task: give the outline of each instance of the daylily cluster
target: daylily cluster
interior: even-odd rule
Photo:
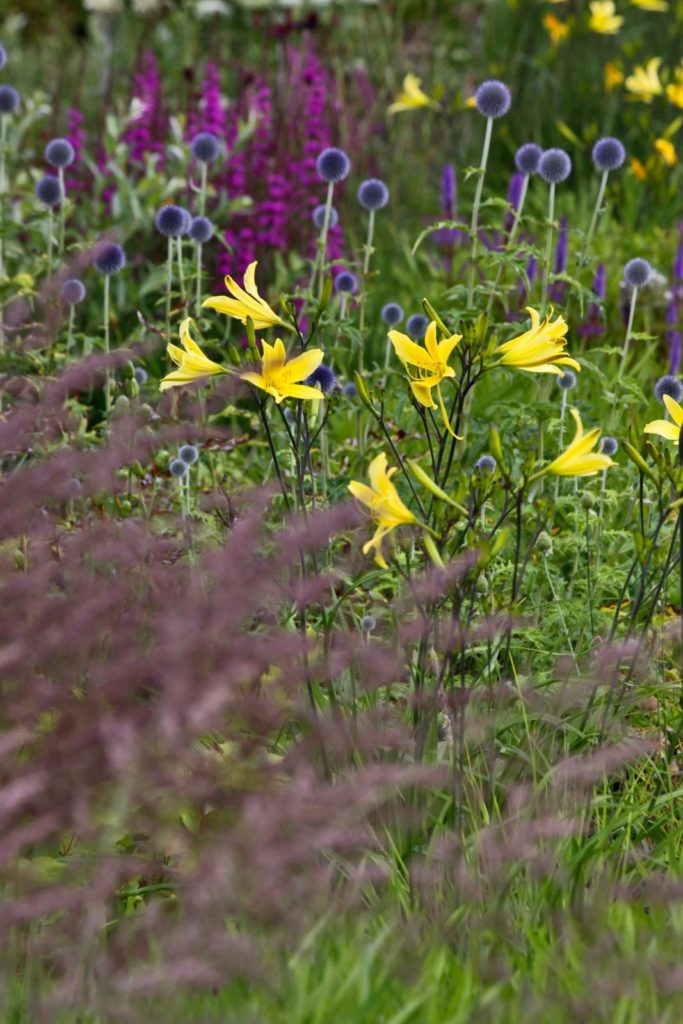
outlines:
[[[406,369],[414,397],[419,404],[426,408],[437,408],[432,395],[432,390],[436,389],[441,413],[444,425],[449,433],[455,437],[444,404],[440,384],[445,379],[455,377],[455,371],[448,363],[451,354],[463,336],[455,333],[439,341],[437,339],[437,323],[431,320],[426,330],[424,348],[419,346],[403,333],[393,330],[388,335],[396,353]]]
[[[363,553],[367,554],[370,550],[375,549],[375,561],[382,568],[388,567],[382,552],[382,541],[392,530],[401,525],[417,523],[417,519],[402,501],[391,478],[397,471],[397,467],[387,468],[387,459],[385,454],[381,453],[373,459],[368,469],[369,485],[354,480],[348,484],[348,488],[355,498],[367,507],[372,517],[377,523],[377,528],[373,536],[363,547]]]
[[[580,372],[581,368],[577,361],[565,353],[567,326],[563,316],[552,320],[552,311],[541,321],[539,313],[530,307],[526,307],[531,319],[531,328],[521,335],[506,342],[498,347],[492,355],[500,357],[495,365],[502,365],[536,373],[546,373],[562,376],[561,366],[568,366]]]

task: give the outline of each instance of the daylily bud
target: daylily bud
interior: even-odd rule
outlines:
[[[645,461],[641,454],[629,442],[624,441],[622,445],[626,453],[640,471],[646,475],[656,483],[657,479],[654,473]]]
[[[500,465],[503,461],[503,454],[500,436],[498,430],[495,426],[491,425],[489,432],[489,447],[496,461]]]
[[[434,541],[430,535],[426,533],[424,533],[422,538],[425,549],[431,560],[436,567],[440,569],[445,569],[446,567],[443,561]]]
[[[360,374],[356,371],[354,374],[354,378],[358,392],[358,396],[371,414],[377,419],[379,419],[379,415],[373,404],[364,380]]]

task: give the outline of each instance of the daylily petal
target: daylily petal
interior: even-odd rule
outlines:
[[[681,427],[683,424],[683,409],[676,400],[674,400],[669,394],[663,394],[663,401],[673,421],[677,427]]]
[[[673,423],[667,420],[655,420],[647,424],[644,428],[644,433],[655,434],[673,442],[678,442],[680,437],[680,427]]]
[[[411,381],[410,386],[414,396],[419,404],[427,408],[437,408],[432,395],[430,386],[421,381]]]
[[[388,334],[398,357],[403,362],[416,366],[431,369],[433,365],[433,361],[430,357],[426,350],[422,348],[414,342],[407,336],[400,332],[392,330]]]
[[[324,396],[321,391],[317,388],[301,384],[291,384],[286,387],[285,397],[289,397],[307,400],[312,400],[317,401],[322,400]]]
[[[286,365],[286,373],[288,378],[292,381],[296,381],[303,380],[310,376],[320,365],[324,356],[322,349],[312,349],[303,353],[288,361]]]

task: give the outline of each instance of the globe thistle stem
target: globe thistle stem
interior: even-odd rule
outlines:
[[[564,423],[566,412],[568,390],[562,390],[559,431],[558,448],[559,453],[563,451],[563,445]],[[555,482],[554,499],[557,503],[559,492],[560,480],[560,476],[556,475]]]
[[[470,228],[472,245],[470,259],[470,265],[468,277],[467,304],[469,309],[473,306],[474,289],[478,243],[478,218],[485,175],[487,167],[494,118],[488,116],[486,126],[482,154],[474,200]]]
[[[203,247],[201,243],[198,243],[196,247],[196,315],[198,319],[201,314],[202,292],[202,253]]]
[[[67,357],[70,355],[73,341],[73,331],[75,315],[75,307],[72,303],[69,308],[69,312],[67,336],[66,351]]]
[[[208,166],[206,162],[202,162],[200,166],[200,186],[199,207],[200,215],[203,216],[205,215],[207,189],[207,184]]]
[[[109,363],[108,363],[110,352],[110,338],[109,334],[110,326],[110,275],[105,275],[104,280],[103,321],[104,333],[104,350],[107,363],[105,373],[105,413],[109,414],[111,403],[111,377]]]
[[[4,254],[4,220],[5,194],[7,190],[6,166],[7,135],[9,119],[7,114],[0,115],[0,281],[5,277]]]
[[[327,240],[330,224],[334,190],[334,181],[330,181],[328,185],[323,222],[318,242],[318,252],[314,266],[312,286],[313,285],[317,274],[319,276],[318,289],[318,300],[322,297],[324,282],[324,275]]]
[[[181,301],[184,306],[186,302],[186,295],[183,265],[183,245],[182,236],[177,236],[177,252],[178,272]]]
[[[585,237],[584,243],[579,260],[579,270],[586,264],[589,251],[602,209],[609,174],[609,170],[604,170],[602,174],[594,208],[588,231]]]
[[[683,610],[683,506],[680,506],[678,514],[679,556],[680,596],[681,604],[680,606]],[[680,432],[679,439],[678,452],[679,462],[679,466],[683,466],[683,431]],[[683,669],[683,615],[682,614],[680,629],[681,629],[680,642],[681,647],[679,656],[682,669]],[[680,699],[681,710],[683,711],[683,670],[681,672],[682,688]]]
[[[550,182],[549,187],[548,216],[548,221],[542,281],[541,304],[541,317],[545,316],[546,312],[548,287],[551,261],[555,211],[555,182]]]
[[[48,206],[47,229],[47,263],[48,275],[51,275],[52,271],[53,243],[54,219],[53,208]]]
[[[173,274],[173,238],[169,236],[167,240],[167,270],[166,293],[166,306],[165,310],[166,332],[167,341],[170,341],[170,325],[171,303],[172,280]]]
[[[628,320],[627,325],[622,356],[618,370],[616,382],[617,384],[621,381],[624,371],[628,356],[631,338],[638,292],[638,287],[634,286],[632,289]]]
[[[58,177],[61,193],[59,228],[58,243],[58,252],[61,259],[65,246],[65,227],[66,205],[66,190],[64,170],[61,166],[58,170]]]
[[[515,212],[514,217],[506,242],[506,250],[510,250],[514,244],[521,221],[528,188],[530,175],[525,174],[523,179],[518,206]],[[502,276],[505,265],[501,262],[498,267],[497,273],[489,297],[487,308],[487,313],[490,314],[500,280]]]
[[[365,322],[365,309],[367,294],[367,285],[371,259],[372,254],[374,250],[373,245],[375,221],[375,209],[369,210],[368,226],[368,230],[364,252],[363,270],[361,284],[361,291],[359,296],[360,308],[360,314],[359,327],[361,334],[364,330]],[[363,345],[361,337],[361,342],[359,350],[359,372],[363,373]]]

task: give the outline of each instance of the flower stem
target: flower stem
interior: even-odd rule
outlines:
[[[367,282],[373,249],[372,247],[374,234],[375,216],[375,210],[369,210],[368,230],[364,254],[363,268],[361,286],[361,292],[359,297],[360,305],[360,315],[359,328],[362,335],[365,323],[365,308],[367,289]],[[359,359],[359,372],[363,373],[363,345],[361,340]]]
[[[167,243],[167,271],[166,294],[166,308],[165,312],[166,328],[166,333],[167,341],[170,341],[170,325],[171,303],[172,280],[173,272],[173,239],[169,237]]]
[[[590,247],[598,222],[599,217],[601,212],[605,194],[609,171],[605,170],[602,175],[594,209],[588,231],[586,235],[579,262],[579,270],[585,265]]]
[[[202,244],[198,242],[196,249],[196,315],[198,319],[201,314],[202,290],[201,282],[202,280]]]
[[[0,115],[0,280],[4,278],[5,274],[4,255],[4,220],[5,194],[7,190],[6,171],[6,158],[7,140],[8,118],[7,114]]]
[[[203,162],[201,164],[200,176],[201,174],[200,183],[200,188],[199,209],[201,217],[205,215],[207,187],[207,164]]]
[[[54,216],[52,205],[48,208],[47,229],[47,262],[48,276],[50,276],[52,272],[53,239]]]
[[[68,359],[71,351],[73,340],[73,330],[75,314],[75,306],[72,304],[69,309],[68,330],[67,335],[66,354]]]
[[[104,309],[103,313],[104,327],[104,350],[107,361],[105,372],[105,413],[109,414],[111,402],[111,380],[110,369],[108,361],[110,352],[110,339],[109,335],[110,319],[110,276],[107,274],[104,278]]]
[[[628,320],[621,361],[619,366],[616,380],[616,384],[620,384],[627,360],[632,332],[635,311],[637,300],[638,288],[633,286],[631,297]]]
[[[186,302],[186,296],[183,266],[183,246],[182,237],[180,234],[177,238],[177,249],[178,271],[181,300],[184,306]]]
[[[567,391],[563,389],[562,394],[560,417],[560,424],[558,446],[558,451],[561,453],[563,449],[563,444],[564,422],[566,412],[567,400]],[[555,482],[554,500],[557,502],[559,492],[560,476],[557,474]]]
[[[477,252],[478,248],[478,216],[489,153],[493,123],[493,118],[487,118],[485,134],[481,161],[473,205],[470,229],[472,245],[468,278],[467,303],[468,308],[472,308],[473,302]]]
[[[542,282],[541,307],[540,315],[544,318],[546,311],[547,297],[551,258],[555,211],[555,182],[550,182],[549,189],[548,220]]]
[[[313,273],[313,282],[315,281],[316,273],[319,273],[318,294],[318,300],[322,297],[324,282],[325,259],[326,255],[328,233],[331,219],[331,215],[334,187],[334,182],[329,182],[328,187],[324,212],[323,223],[318,243],[318,252]]]
[[[58,174],[61,193],[60,210],[59,230],[58,243],[58,255],[62,257],[65,245],[65,227],[66,205],[66,188],[63,168],[59,168]]]

